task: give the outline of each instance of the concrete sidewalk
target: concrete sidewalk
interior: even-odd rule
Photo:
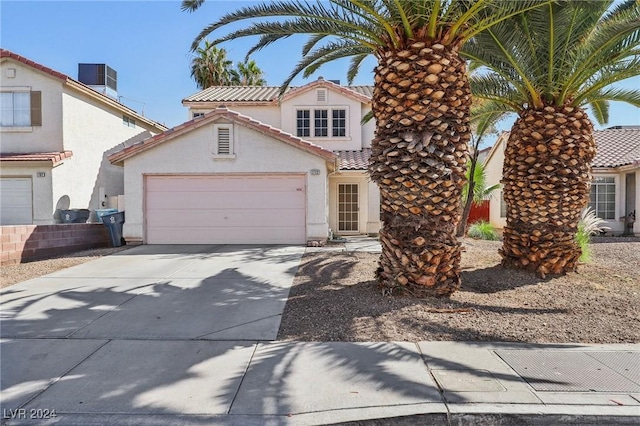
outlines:
[[[2,392],[4,424],[125,425],[283,424],[302,425],[356,422],[363,424],[586,424],[637,424],[640,420],[640,345],[549,345],[447,342],[393,343],[208,341],[196,340],[39,339],[4,339],[2,343]],[[57,417],[36,422],[34,417],[45,417],[53,411]]]

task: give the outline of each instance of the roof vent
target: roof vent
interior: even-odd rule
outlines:
[[[90,64],[82,63],[78,65],[78,80],[82,83],[87,85],[93,89],[99,92],[116,99],[118,98],[117,91],[117,72],[106,64]]]

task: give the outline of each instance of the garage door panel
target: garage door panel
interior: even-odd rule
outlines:
[[[270,189],[274,191],[282,190],[286,191],[294,189],[301,188],[304,184],[304,180],[300,178],[266,176],[260,177],[222,177],[200,176],[167,177],[155,176],[147,180],[147,193],[160,192],[246,192],[260,191],[265,188],[265,181]]]
[[[147,204],[154,207],[149,210],[170,209],[180,205],[182,209],[252,209],[259,208],[270,205],[274,203],[274,196],[278,201],[278,207],[287,208],[304,207],[305,199],[303,192],[281,192],[277,191],[232,193],[224,192],[210,192],[183,191],[170,194],[158,192],[149,194]]]
[[[31,178],[0,178],[0,225],[14,225],[33,224],[32,192],[32,182]]]
[[[220,176],[187,175],[183,176],[148,176],[146,180],[146,242],[152,244],[299,244],[306,242],[306,200],[304,176],[270,175],[246,175]]]
[[[304,231],[293,227],[286,228],[280,227],[271,227],[267,226],[259,228],[253,228],[250,235],[246,235],[246,227],[188,227],[179,226],[175,227],[156,227],[151,230],[148,236],[149,241],[153,244],[293,244],[305,239]],[[212,242],[211,236],[215,236],[215,241]]]
[[[281,209],[262,209],[260,216],[260,221],[256,221],[256,214],[252,211],[232,209],[226,210],[187,210],[167,209],[154,212],[147,217],[147,225],[150,227],[161,227],[167,224],[175,223],[183,227],[187,227],[191,224],[196,224],[200,227],[206,224],[212,224],[212,226],[250,227],[277,226],[288,227],[286,226],[305,227],[304,212],[303,208],[291,211],[284,211]]]

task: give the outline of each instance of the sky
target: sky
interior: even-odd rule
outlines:
[[[76,79],[78,63],[105,63],[117,71],[120,101],[147,117],[171,127],[188,120],[187,110],[181,103],[181,99],[200,91],[190,76],[191,44],[199,31],[225,13],[255,2],[219,0],[209,0],[194,13],[180,11],[180,0],[118,0],[36,1],[26,0],[14,1],[0,0],[0,46]],[[304,37],[291,37],[254,54],[252,58],[265,73],[268,85],[280,86],[300,59]],[[612,103],[608,126],[595,126],[599,128],[617,125],[640,125],[640,109],[619,103]],[[307,79],[296,78],[292,85],[299,85],[315,80],[319,77],[341,80],[345,85],[348,64],[346,60],[323,67]],[[248,49],[255,43],[255,39],[244,39],[223,44],[233,62],[242,61]],[[374,58],[370,58],[364,63],[354,84],[369,85],[373,83]],[[621,82],[620,87],[640,88],[640,76]],[[508,130],[515,117],[500,124],[501,130]],[[239,24],[228,28],[237,30]]]

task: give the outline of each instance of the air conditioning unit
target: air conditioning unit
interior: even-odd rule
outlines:
[[[117,72],[112,68],[105,64],[92,64],[82,63],[78,65],[78,80],[82,83],[87,85],[93,89],[99,92],[116,99],[118,98],[117,91]]]

